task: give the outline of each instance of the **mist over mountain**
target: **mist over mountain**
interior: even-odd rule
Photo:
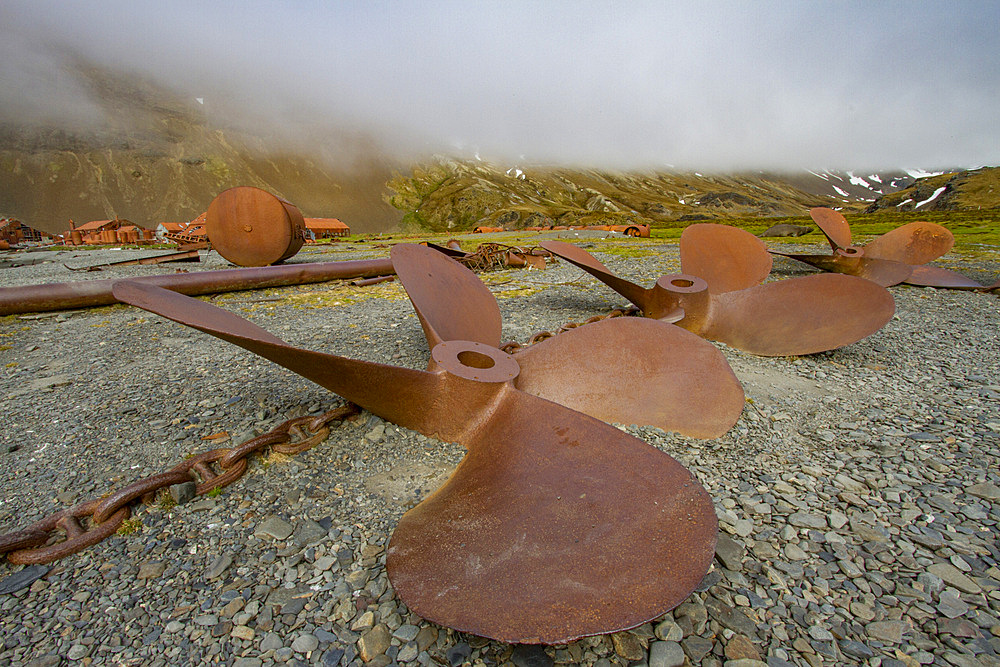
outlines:
[[[385,184],[394,170],[403,168],[363,134],[324,135],[324,140],[313,146],[262,133],[256,128],[225,125],[205,108],[205,101],[173,90],[148,78],[78,62],[62,74],[71,78],[81,108],[89,110],[84,118],[53,121],[34,117],[0,122],[0,215],[14,217],[42,230],[60,232],[69,228],[68,222],[120,217],[150,228],[163,221],[188,221],[203,212],[219,191],[246,184],[264,188],[296,204],[307,217],[339,217],[358,232],[377,231],[397,225],[401,215],[385,202]]]

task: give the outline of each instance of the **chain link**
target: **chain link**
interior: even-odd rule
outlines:
[[[317,416],[305,416],[289,419],[270,431],[231,448],[214,449],[188,458],[168,470],[143,478],[107,496],[93,499],[54,513],[22,530],[0,535],[0,554],[7,554],[8,561],[15,564],[43,564],[76,553],[109,537],[130,517],[132,504],[139,500],[151,502],[159,490],[187,482],[196,482],[196,495],[201,495],[235,482],[247,471],[249,455],[269,447],[281,454],[297,454],[322,442],[329,434],[331,424],[359,413],[361,409],[352,402]]]

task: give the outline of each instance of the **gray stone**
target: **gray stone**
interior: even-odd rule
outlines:
[[[703,659],[707,655],[712,651],[713,645],[713,640],[697,636],[692,636],[683,640],[681,644],[684,651],[693,664],[699,664]]]
[[[358,653],[362,660],[368,662],[377,656],[384,654],[390,645],[391,637],[387,628],[384,624],[379,624],[370,630],[364,633],[358,641]]]
[[[269,516],[260,523],[255,530],[254,536],[260,538],[269,538],[277,540],[284,540],[291,536],[294,529],[292,525],[280,517],[276,516]]]
[[[510,659],[516,667],[552,667],[554,660],[548,654],[543,646],[532,644],[519,644],[514,646]]]
[[[74,661],[79,660],[89,655],[92,647],[81,644],[74,644],[67,653],[67,658]]]
[[[655,641],[650,646],[648,664],[649,667],[679,667],[684,664],[685,658],[684,651],[680,644],[674,641]]]
[[[260,644],[260,650],[264,652],[276,650],[283,647],[284,643],[279,635],[273,632],[267,632],[264,636]]]
[[[148,561],[141,564],[137,575],[137,579],[145,580],[158,578],[163,574],[166,569],[166,563],[158,561]]]
[[[948,585],[957,588],[963,592],[973,594],[982,592],[980,586],[971,579],[949,563],[943,563],[941,562],[930,565],[926,571],[940,578]]]
[[[302,653],[307,653],[316,650],[319,645],[319,640],[312,634],[305,633],[301,634],[292,642],[291,647],[295,652]]]
[[[292,537],[292,541],[297,545],[301,547],[311,546],[326,538],[328,532],[318,523],[310,519],[305,519],[296,524]]]
[[[716,556],[725,568],[732,570],[739,570],[741,567],[742,559],[745,552],[743,545],[739,543],[724,533],[719,532],[716,548]]]
[[[10,594],[26,588],[49,572],[50,568],[42,565],[30,565],[14,573],[0,581],[0,594]]]
[[[795,512],[788,517],[788,523],[797,527],[814,529],[819,530],[823,529],[827,527],[827,522],[825,518],[819,515],[805,512]]]
[[[173,485],[169,487],[169,493],[174,502],[180,505],[187,503],[194,499],[196,495],[197,484],[192,481]]]
[[[226,553],[216,558],[205,574],[206,579],[210,580],[220,577],[223,573],[233,562],[233,557],[230,553]]]
[[[868,636],[874,639],[888,643],[896,644],[901,642],[905,627],[905,623],[901,621],[881,621],[870,623],[865,626],[865,631]]]
[[[965,492],[981,499],[991,501],[996,501],[1000,500],[1000,488],[993,484],[986,482],[966,487]]]

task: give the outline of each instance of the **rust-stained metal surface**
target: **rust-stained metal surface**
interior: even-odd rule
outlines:
[[[393,367],[292,347],[247,320],[204,302],[146,284],[122,281],[114,287],[118,298],[240,346],[273,361],[397,424],[465,446],[469,454],[442,487],[404,515],[390,542],[386,566],[396,592],[413,611],[430,620],[479,635],[517,643],[563,643],[582,636],[624,630],[655,618],[683,601],[702,579],[713,558],[718,525],[711,499],[697,481],[678,461],[616,428],[571,409],[520,390],[515,383],[523,368],[518,359],[495,348],[500,322],[487,316],[487,324],[446,325],[454,311],[432,307],[434,299],[461,306],[455,294],[433,295],[431,285],[442,284],[426,273],[445,272],[442,281],[489,309],[489,304],[454,277],[451,260],[427,248],[398,246],[392,250],[399,277],[419,305],[425,332],[437,338],[427,371]],[[440,339],[453,333],[483,340]],[[641,340],[631,353],[638,357],[649,341]],[[556,337],[571,339],[582,327]]]
[[[893,297],[882,287],[856,277],[831,275],[808,276],[713,294],[706,279],[686,273],[661,276],[653,287],[648,289],[619,277],[584,250],[563,242],[548,241],[541,244],[548,250],[587,271],[639,307],[647,317],[673,322],[694,333],[761,356],[784,356],[809,354],[838,348],[855,342],[877,331],[889,321],[895,309]],[[709,242],[709,247],[734,247],[733,238],[743,234],[757,241],[749,232],[724,226],[706,224],[695,234],[681,239],[681,257],[699,257],[697,267],[708,250],[684,246],[703,243],[716,229],[724,241],[720,243]],[[712,279],[727,285],[746,284],[753,272],[737,268],[734,272],[710,272]],[[745,252],[767,253],[766,249],[748,241],[741,246]],[[743,259],[743,266],[760,267],[752,260]]]
[[[954,245],[954,236],[948,229],[938,224],[922,221],[905,224],[874,239],[865,246],[852,245],[851,229],[843,215],[829,208],[819,207],[810,210],[810,216],[827,238],[833,251],[832,255],[797,254],[770,251],[775,254],[808,264],[824,271],[861,277],[886,287],[905,282],[912,285],[957,289],[989,289],[957,272],[925,264],[946,254]]]
[[[200,262],[200,255],[198,250],[185,250],[170,253],[136,259],[111,262],[83,267],[71,267],[64,264],[67,269],[74,271],[97,271],[104,268],[129,266],[134,265],[151,265],[174,262]]]
[[[170,274],[137,278],[133,280],[190,295],[201,295],[262,288],[304,284],[340,279],[381,276],[394,273],[391,260],[385,259],[293,264],[289,265]],[[116,280],[107,279],[0,288],[0,315],[60,310],[108,305],[118,302],[111,291]]]
[[[722,354],[713,346],[691,334],[668,324],[623,318],[587,324],[516,352],[520,371],[513,384],[519,389],[609,422],[650,425],[700,438],[719,437],[730,429],[741,414],[745,400],[743,390]],[[499,309],[494,295],[471,271],[413,245],[395,245],[391,254],[399,277],[409,295],[431,349],[442,341],[469,340],[499,347],[502,326]],[[432,356],[430,370],[436,370]]]
[[[915,267],[896,261],[867,257],[864,250],[855,246],[839,249],[831,255],[811,255],[781,252],[772,250],[771,254],[782,256],[802,262],[828,272],[849,275],[865,279],[884,287],[889,287],[909,280]]]
[[[772,269],[772,260],[763,241],[739,228],[704,223],[687,226],[682,232],[680,248],[682,273],[698,276],[706,281],[710,293],[717,294],[744,289],[760,284],[766,279]]]
[[[305,223],[301,212],[294,205],[259,188],[247,186],[240,186],[225,190],[216,197],[208,207],[205,225],[206,231],[214,249],[233,264],[246,267],[259,267],[277,263],[293,256],[300,250],[304,242]]]

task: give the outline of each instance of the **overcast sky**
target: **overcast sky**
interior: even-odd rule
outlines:
[[[101,119],[64,71],[64,54],[74,51],[101,65],[138,71],[226,113],[226,123],[254,123],[321,144],[332,128],[360,129],[403,157],[442,153],[514,164],[557,163],[604,167],[716,169],[962,167],[1000,164],[1000,7],[998,2],[530,2],[399,2],[115,0],[4,0],[0,7],[0,119]]]

